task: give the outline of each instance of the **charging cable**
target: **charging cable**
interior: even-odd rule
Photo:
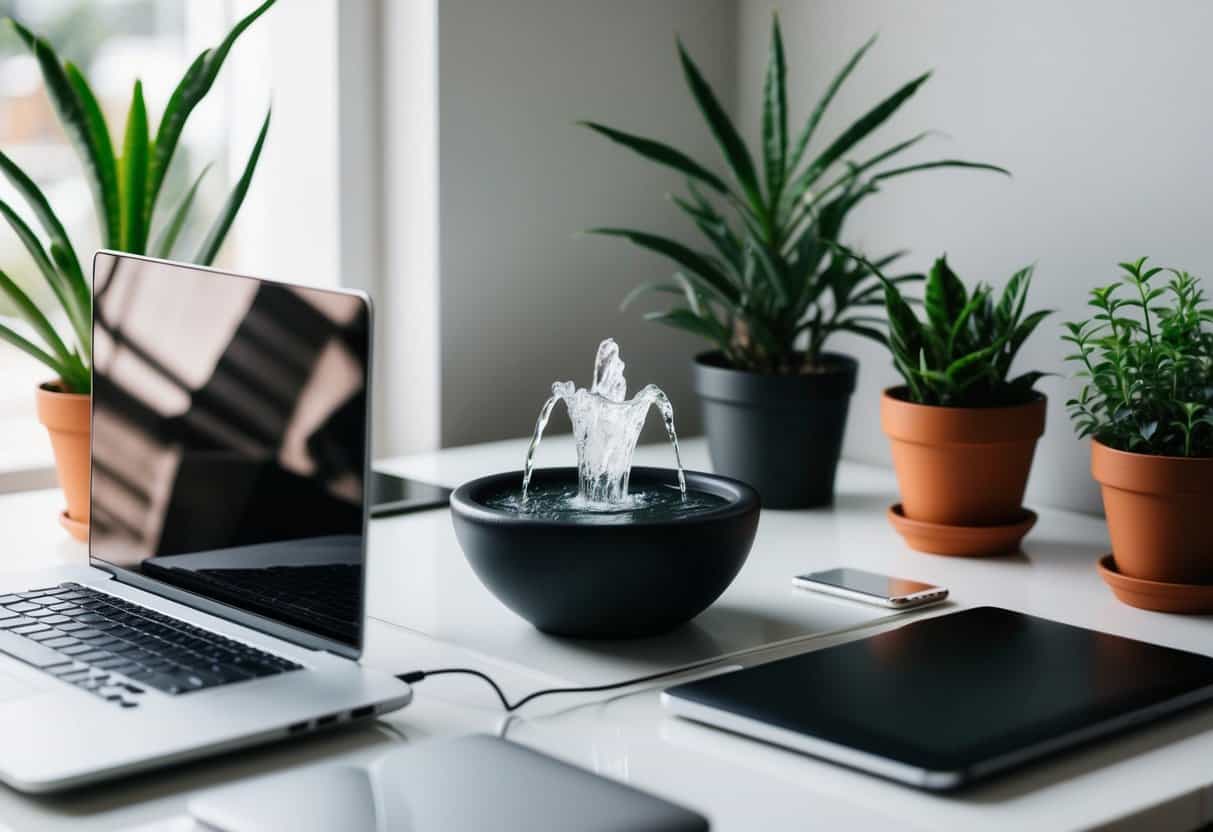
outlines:
[[[410,684],[414,684],[428,678],[441,675],[468,675],[476,677],[487,683],[493,690],[505,711],[514,712],[535,699],[556,694],[591,693],[608,691],[670,677],[720,663],[719,657],[700,663],[608,684],[578,687],[552,688],[535,691],[514,702],[510,702],[500,687],[490,676],[477,670],[468,668],[447,668],[421,671],[421,670],[400,674],[396,678]]]

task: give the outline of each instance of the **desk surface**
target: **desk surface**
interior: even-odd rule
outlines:
[[[414,704],[370,727],[207,761],[53,800],[34,800],[0,788],[0,823],[16,829],[172,828],[190,792],[243,777],[323,760],[371,758],[391,743],[473,732],[504,732],[509,738],[698,809],[720,830],[803,828],[1015,829],[1140,828],[1186,830],[1213,821],[1213,715],[1208,709],[1053,760],[954,797],[934,796],[669,717],[659,707],[658,684],[606,695],[542,699],[507,720],[481,682],[446,676],[419,684]],[[844,564],[947,585],[958,605],[996,604],[1079,625],[1213,655],[1213,618],[1147,613],[1119,604],[1101,583],[1093,564],[1109,547],[1101,518],[1037,508],[1041,521],[1025,541],[1023,555],[984,560],[947,558],[911,553],[889,528],[882,514],[897,492],[890,471],[843,463],[834,510],[764,513],[750,559],[716,615],[684,635],[653,645],[591,651],[539,635],[505,611],[481,588],[456,552],[445,511],[376,520],[372,524],[367,664],[397,671],[456,665],[490,671],[512,697],[554,683],[580,684],[628,677],[645,668],[677,665],[681,647],[709,645],[723,653],[762,641],[779,645],[727,659],[742,666],[835,643],[908,621],[849,607],[797,607],[810,601],[790,590],[790,577],[798,572]],[[23,569],[85,560],[85,548],[68,540],[53,520],[61,498],[53,490],[0,497],[0,524],[7,540],[0,569]],[[525,444],[520,439],[385,461],[377,467],[452,486],[477,475],[519,468]],[[540,452],[540,464],[564,464],[573,456],[568,438],[552,437]],[[690,468],[708,468],[703,441],[689,441],[683,452]],[[853,628],[841,635],[812,636],[804,617]],[[636,464],[668,464],[668,448],[638,448]]]

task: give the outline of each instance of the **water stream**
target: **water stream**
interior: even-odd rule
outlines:
[[[556,404],[564,401],[572,423],[578,462],[578,493],[563,496],[570,510],[582,512],[617,512],[641,508],[643,504],[666,504],[666,499],[655,499],[653,494],[631,495],[628,486],[633,454],[650,407],[655,406],[661,414],[674,455],[677,471],[679,496],[684,504],[687,499],[686,482],[679,451],[672,406],[667,396],[655,385],[646,385],[630,400],[626,399],[625,367],[614,339],[605,339],[598,348],[591,389],[576,389],[572,381],[552,384],[552,396],[542,405],[525,459],[520,508],[529,512],[532,507],[528,502],[536,452]],[[544,510],[555,510],[548,495]]]

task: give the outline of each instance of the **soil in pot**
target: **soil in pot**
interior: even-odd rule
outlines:
[[[715,472],[748,483],[760,493],[764,508],[791,509],[829,505],[833,502],[835,476],[845,430],[850,397],[855,387],[858,365],[854,359],[836,353],[822,355],[823,371],[790,376],[760,374],[731,368],[718,351],[698,355],[693,363],[694,386],[701,399],[704,427]]]
[[[55,459],[59,483],[67,503],[66,509],[59,521],[77,539],[87,542],[90,507],[90,397],[86,394],[64,393],[54,381],[41,385],[37,390],[37,417],[48,430]]]
[[[913,521],[951,526],[1004,526],[1024,521],[1022,503],[1037,441],[1045,426],[1046,398],[1041,394],[1025,404],[1006,407],[960,408],[917,404],[909,400],[904,386],[885,390],[881,402],[881,426],[891,442],[893,462],[902,498],[903,515]]]
[[[1157,456],[1121,451],[1092,440],[1092,474],[1100,485],[1116,568],[1120,574],[1141,580],[1179,584],[1213,584],[1213,525],[1210,521],[1210,511],[1213,507],[1213,457],[1196,458]]]

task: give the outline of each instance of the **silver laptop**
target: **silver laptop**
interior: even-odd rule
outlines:
[[[49,792],[187,759],[363,720],[407,705],[412,692],[403,681],[360,667],[365,591],[371,320],[369,302],[361,294],[295,286],[146,258],[99,251],[94,260],[94,348],[90,565],[0,578],[0,780],[22,791]]]

